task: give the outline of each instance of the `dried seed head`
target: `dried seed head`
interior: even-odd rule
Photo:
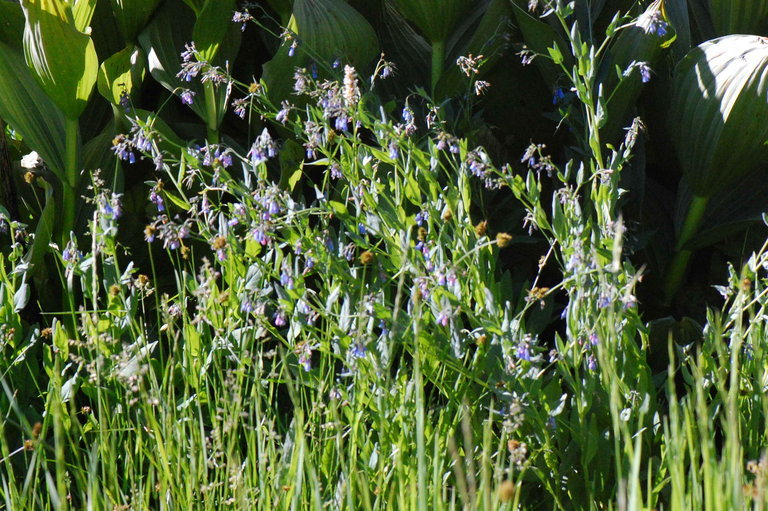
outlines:
[[[365,250],[360,256],[360,262],[364,265],[368,265],[372,264],[375,258],[374,254],[370,251]]]
[[[481,222],[477,224],[474,228],[476,235],[479,237],[485,236],[485,235],[487,231],[487,221],[481,221]]]
[[[496,240],[499,247],[502,248],[509,246],[513,238],[510,234],[506,233],[498,233],[496,236]]]
[[[515,487],[514,483],[506,479],[499,487],[499,498],[502,502],[506,502],[510,501],[514,498],[515,494]]]

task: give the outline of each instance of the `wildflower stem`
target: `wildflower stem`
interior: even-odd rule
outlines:
[[[442,74],[445,55],[445,40],[432,42],[431,78],[432,92],[434,94],[438,83]]]
[[[218,144],[219,142],[217,104],[217,100],[214,85],[210,81],[204,82],[204,90],[206,113],[206,121],[208,142],[212,144]]]
[[[78,167],[77,159],[78,155],[78,119],[66,119],[65,131],[66,135],[65,175],[63,180],[62,209],[62,217],[61,246],[64,247],[69,239],[69,234],[74,228],[77,199],[76,197],[77,193]]]
[[[685,274],[692,251],[684,248],[686,244],[698,231],[710,197],[695,195],[692,200],[690,205],[675,247],[675,254],[668,268],[664,285],[663,306],[670,306],[672,299],[677,292]]]

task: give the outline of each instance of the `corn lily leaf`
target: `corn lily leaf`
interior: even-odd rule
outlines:
[[[405,18],[411,21],[425,36],[432,43],[446,41],[466,12],[475,2],[471,0],[395,0],[396,5]]]
[[[25,19],[20,4],[13,2],[8,2],[0,1],[0,41],[20,50],[22,49],[22,45]]]
[[[89,33],[88,27],[90,26],[97,2],[96,0],[75,0],[74,4],[72,7],[72,14],[75,28],[79,31],[85,33]]]
[[[200,13],[205,6],[207,0],[183,0],[186,5],[197,15]]]
[[[155,11],[160,4],[160,0],[110,0],[114,16],[120,31],[126,42],[135,41],[138,34],[147,23],[150,17]]]
[[[224,42],[227,32],[231,30],[233,25],[232,20],[232,15],[235,5],[235,0],[208,0],[198,14],[193,31],[193,38],[201,60],[212,62],[218,52],[220,45]]]
[[[98,69],[98,60],[93,43],[90,37],[76,28],[71,10],[62,0],[23,0],[22,5],[26,21],[24,35],[24,51],[27,64],[35,78],[45,92],[68,118],[77,119],[84,109],[96,81]]]
[[[181,89],[188,89],[195,93],[195,100],[190,106],[199,117],[206,120],[207,114],[203,101],[204,93],[199,77],[188,82],[179,78],[177,74],[181,69],[182,62],[180,54],[192,39],[192,29],[196,21],[195,15],[180,2],[166,1],[156,12],[152,20],[139,36],[139,42],[147,57],[150,72],[153,78],[168,90],[178,94]],[[230,24],[211,64],[222,66],[228,61],[233,61],[239,48],[241,32],[235,23]],[[226,87],[217,87],[217,116],[222,117],[225,110],[224,105],[226,101]]]
[[[31,75],[20,52],[5,44],[0,42],[0,79],[0,117],[21,134],[27,144],[39,153],[48,166],[60,179],[63,175],[65,166],[63,158],[65,151],[65,118]]]
[[[508,41],[514,30],[512,23],[513,16],[512,9],[508,0],[489,0],[470,10],[464,21],[456,30],[447,47],[450,62],[460,55],[483,55],[484,59],[478,73],[475,78],[480,79],[492,69],[502,56],[508,45]],[[462,88],[466,88],[468,79],[458,66],[451,66],[442,76],[437,86],[436,93],[438,97],[445,97],[454,95],[462,92]]]
[[[525,7],[521,6],[522,0],[513,0],[511,4],[518,28],[522,34],[528,49],[541,57],[534,58],[534,63],[541,73],[546,83],[553,90],[557,84],[561,73],[561,68],[546,56],[550,54],[550,48],[556,48],[564,60],[564,65],[569,69],[572,65],[573,58],[566,42],[550,25],[531,15]]]
[[[99,93],[114,105],[120,105],[123,94],[130,96],[143,80],[145,74],[146,60],[143,51],[138,47],[132,46],[124,49],[110,57],[101,64],[98,77],[97,86]]]
[[[753,34],[762,33],[768,19],[768,0],[709,0],[710,17],[713,23],[716,35],[741,34]]]
[[[292,81],[295,68],[307,66],[309,62],[318,62],[320,67],[329,68],[335,60],[339,59],[342,63],[351,65],[360,70],[369,65],[379,53],[379,42],[373,27],[362,15],[343,0],[296,0],[294,4],[294,12],[288,27],[298,40],[286,41],[278,50],[274,58],[263,66],[263,79],[267,85],[271,100],[276,101],[287,98],[292,89]],[[294,48],[290,48],[294,41],[298,45]]]
[[[676,67],[670,113],[668,121],[673,143],[686,180],[697,196],[710,197],[737,183],[748,173],[757,167],[768,155],[768,147],[764,144],[768,136],[768,103],[766,99],[768,90],[768,39],[750,35],[731,35],[708,41],[693,49]]]

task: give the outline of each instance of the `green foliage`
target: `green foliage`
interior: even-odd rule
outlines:
[[[258,3],[176,0],[161,2],[26,1],[0,3],[0,69],[0,116],[8,125],[9,154],[0,154],[0,172],[9,171],[19,191],[19,216],[0,207],[0,496],[7,509],[117,508],[242,509],[760,509],[765,506],[766,334],[767,230],[754,221],[765,208],[762,41],[758,36],[732,35],[704,42],[708,35],[749,21],[760,30],[759,4],[696,2],[677,0],[439,2],[303,0]],[[62,66],[65,51],[83,66]]]

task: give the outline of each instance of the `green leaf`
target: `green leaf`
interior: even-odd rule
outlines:
[[[146,25],[150,17],[155,11],[160,4],[160,0],[110,0],[112,6],[112,10],[120,32],[127,42],[135,41],[138,34]]]
[[[710,15],[717,35],[740,34],[763,34],[768,16],[768,0],[709,0]]]
[[[762,37],[749,35],[731,35],[706,42],[691,51],[676,67],[669,123],[670,132],[685,178],[697,196],[710,197],[727,189],[764,161],[768,154],[764,141],[768,138],[768,101],[768,47]]]
[[[0,83],[0,117],[21,134],[28,146],[37,151],[55,175],[61,179],[64,175],[65,133],[65,118],[33,78],[20,53],[4,43],[0,42]]]
[[[171,92],[178,93],[180,88],[190,89],[196,93],[196,100],[190,107],[202,120],[208,120],[204,100],[204,92],[199,80],[183,81],[176,76],[182,67],[180,54],[184,49],[184,45],[192,40],[192,28],[195,24],[193,13],[178,1],[168,0],[157,11],[151,22],[139,36],[139,41],[147,57],[150,72],[153,78]],[[233,62],[240,45],[241,32],[236,24],[230,22],[229,27],[212,63],[214,65],[224,65],[226,61]],[[225,111],[226,87],[217,87],[217,115],[220,119]]]
[[[75,27],[78,31],[89,34],[89,30],[87,30],[90,25],[96,6],[96,0],[76,0],[72,9]]]
[[[561,36],[548,24],[532,16],[527,9],[518,5],[519,0],[513,0],[512,5],[518,28],[523,35],[527,48],[540,56],[534,59],[534,63],[538,68],[548,86],[554,88],[558,81],[562,71],[560,67],[546,57],[553,46],[557,48],[556,52],[564,56],[564,64],[566,68],[572,68],[573,58],[568,46]]]
[[[128,47],[113,55],[101,64],[98,77],[97,86],[99,93],[114,105],[120,105],[120,100],[123,93],[130,95],[142,82],[145,74],[146,60],[143,52],[139,47]]]
[[[189,6],[196,15],[202,11],[206,4],[206,0],[183,0],[185,4]]]
[[[16,49],[22,50],[22,44],[25,20],[20,4],[13,2],[8,2],[0,1],[0,42],[7,44]]]
[[[300,40],[293,58],[289,54],[290,42],[284,43],[273,59],[263,66],[263,77],[272,100],[277,101],[287,98],[292,89],[292,78],[296,67],[306,66],[308,61],[317,61],[321,67],[329,68],[332,62],[337,59],[360,70],[369,65],[379,54],[379,43],[374,29],[362,15],[343,0],[295,0],[294,11],[288,27]]]
[[[45,92],[68,118],[77,119],[84,110],[96,80],[98,69],[98,60],[93,43],[90,37],[65,20],[72,17],[71,11],[67,9],[68,5],[59,0],[23,0],[22,4],[26,20],[24,35],[24,47],[26,62],[33,75]]]
[[[449,36],[468,9],[474,4],[474,0],[395,0],[396,5],[402,14],[413,23],[426,37],[432,43],[445,41]]]
[[[208,0],[203,8],[197,16],[193,31],[193,38],[201,60],[212,62],[225,38],[227,31],[232,28],[232,15],[235,5],[235,0]]]

